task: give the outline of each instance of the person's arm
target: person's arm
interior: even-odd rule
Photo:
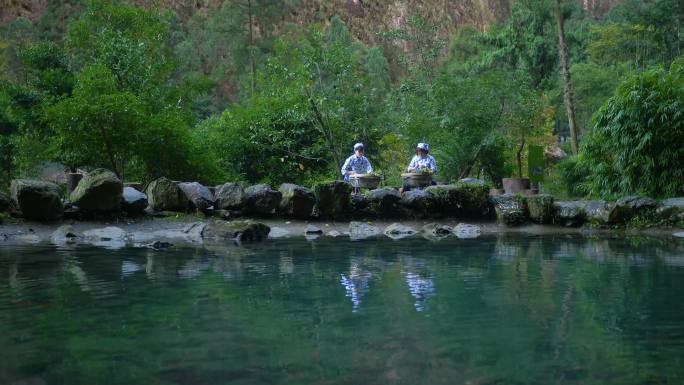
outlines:
[[[434,157],[431,156],[430,159],[429,166],[431,170],[431,171],[434,175],[437,171],[436,163]]]
[[[408,167],[407,166],[407,170],[408,172],[412,172],[417,168],[416,165],[416,158],[414,155],[411,160]]]
[[[369,160],[366,157],[366,162],[367,166],[366,169],[366,173],[369,174],[373,172],[373,169]]]
[[[348,170],[350,166],[350,163],[351,157],[346,159],[341,169],[341,173],[343,177],[346,177],[348,174]]]

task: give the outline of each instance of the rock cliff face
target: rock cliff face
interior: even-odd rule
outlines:
[[[281,19],[281,23],[289,22],[299,24],[329,20],[335,14],[343,18],[353,35],[366,43],[377,43],[377,32],[402,25],[406,17],[418,11],[433,20],[446,19],[445,28],[441,33],[449,33],[459,26],[465,24],[475,25],[479,29],[483,29],[493,22],[502,20],[507,16],[511,6],[515,0],[297,0],[283,0],[285,13]],[[187,20],[196,13],[207,14],[221,5],[224,0],[135,0],[139,5],[148,6],[158,3],[162,8],[172,10],[183,20]],[[6,22],[21,15],[36,21],[50,4],[50,0],[0,0],[0,22]],[[620,0],[577,0],[585,9],[596,15],[603,13]],[[251,0],[256,6],[260,0]]]

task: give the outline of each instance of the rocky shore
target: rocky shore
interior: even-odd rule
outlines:
[[[100,242],[139,245],[170,240],[201,242],[220,240],[252,241],[282,236],[347,236],[354,240],[384,235],[394,239],[417,235],[435,239],[443,236],[474,237],[482,232],[521,229],[535,229],[541,231],[568,229],[609,229],[639,227],[654,227],[671,234],[684,222],[684,198],[673,198],[660,201],[645,196],[631,196],[612,201],[563,201],[546,194],[527,196],[510,194],[490,195],[490,188],[482,181],[469,179],[454,184],[431,186],[425,189],[399,193],[398,189],[387,187],[352,195],[351,186],[343,181],[333,181],[316,184],[312,188],[286,183],[276,189],[264,184],[248,186],[232,182],[210,187],[194,182],[181,182],[160,178],[150,183],[144,191],[123,184],[112,171],[97,169],[87,174],[69,195],[63,194],[63,188],[51,182],[21,179],[12,182],[10,197],[0,194],[0,219],[6,223],[0,226],[0,240],[54,241],[95,243]]]

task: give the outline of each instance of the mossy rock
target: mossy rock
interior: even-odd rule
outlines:
[[[554,200],[553,196],[546,194],[540,194],[527,197],[526,200],[530,221],[541,224],[549,224],[553,222],[554,208],[553,204]]]
[[[309,189],[303,186],[299,186],[294,184],[286,183],[280,186],[279,189],[282,195],[280,206],[281,212],[286,216],[296,218],[305,219],[310,217],[316,202],[315,194]]]
[[[99,168],[92,171],[83,177],[70,195],[70,201],[82,210],[96,212],[110,212],[118,210],[121,202],[123,190],[123,185],[120,179],[111,171]]]
[[[661,202],[656,211],[658,217],[666,223],[676,224],[684,221],[684,197],[677,198],[670,198],[665,200]]]
[[[316,198],[316,211],[321,218],[338,219],[346,218],[350,216],[351,198],[352,187],[347,183],[343,181],[332,181],[315,184],[313,187],[313,191]]]
[[[507,193],[494,198],[496,214],[499,222],[509,226],[517,226],[525,224],[529,219],[527,207],[525,198],[519,195]]]
[[[414,218],[427,218],[433,215],[434,209],[435,211],[436,201],[434,195],[428,191],[422,190],[412,190],[402,193],[401,203],[407,212],[407,215]]]
[[[584,207],[584,211],[586,219],[591,225],[598,226],[604,226],[616,223],[617,221],[617,212],[615,202],[608,202],[601,200],[596,200],[594,201],[587,201]]]
[[[279,207],[282,199],[282,195],[280,191],[273,190],[269,185],[263,184],[259,184],[257,185],[249,186],[244,191],[244,208],[247,213],[262,216],[268,216],[274,214]]]
[[[580,226],[585,222],[586,218],[584,210],[585,203],[580,201],[558,201],[554,203],[554,224],[557,224],[568,227],[576,227]]]
[[[190,203],[183,192],[176,183],[165,177],[162,177],[149,184],[146,191],[149,207],[155,211],[167,211],[184,212],[188,210]]]
[[[61,198],[61,191],[58,185],[52,182],[24,179],[12,180],[11,187],[11,197],[13,202],[21,211],[24,218],[32,220],[45,221],[50,221],[58,219],[62,216],[64,207]]]
[[[430,186],[424,190],[430,193],[435,197],[435,210],[437,214],[459,217],[485,217],[490,215],[492,211],[492,206],[489,200],[489,188],[485,185],[478,183],[464,183],[460,182],[455,184]]]
[[[365,195],[368,201],[368,206],[371,212],[375,217],[382,218],[397,218],[402,216],[403,212],[401,205],[400,207],[401,195],[396,189],[387,187],[385,188],[376,189],[368,191]]]

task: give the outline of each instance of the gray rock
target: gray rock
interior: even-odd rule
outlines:
[[[526,198],[529,216],[533,222],[541,224],[549,224],[553,222],[554,208],[553,203],[554,199],[551,195],[545,194],[540,194],[538,195],[533,195]]]
[[[558,201],[554,203],[555,212],[554,219],[554,223],[557,224],[568,227],[574,227],[582,225],[585,220],[584,207],[584,203],[579,201]]]
[[[250,186],[244,190],[244,195],[245,209],[249,214],[264,215],[269,215],[274,214],[276,210],[280,205],[282,194],[278,191],[273,190],[270,186],[263,184]]]
[[[616,209],[615,217],[617,222],[626,222],[638,216],[647,217],[654,215],[657,205],[657,201],[651,198],[642,196],[629,196],[618,199],[615,203],[615,211]]]
[[[125,212],[131,215],[139,215],[143,213],[148,204],[147,196],[143,193],[132,187],[124,187],[122,196],[121,207]]]
[[[271,227],[270,230],[268,237],[271,238],[281,238],[290,235],[289,231],[283,228],[277,227]]]
[[[684,197],[680,197],[678,198],[670,198],[665,200],[661,202],[656,211],[658,217],[668,222],[672,223],[676,223],[684,220]]]
[[[57,245],[61,245],[80,242],[84,239],[84,235],[76,230],[70,225],[62,225],[55,230],[51,235],[50,239],[52,243]]]
[[[494,197],[495,207],[497,218],[503,224],[510,226],[518,226],[527,222],[528,218],[528,213],[525,200],[522,196],[510,193],[506,193],[499,196]]]
[[[393,223],[385,228],[384,233],[387,236],[393,239],[400,239],[413,236],[418,233],[414,228],[398,223]]]
[[[593,201],[586,201],[584,208],[584,212],[587,220],[590,224],[602,226],[611,224],[616,222],[616,206],[614,202],[607,202],[603,200],[595,200]]]
[[[309,188],[288,183],[280,185],[279,190],[282,195],[280,205],[280,209],[282,213],[289,217],[304,219],[309,218],[313,211],[316,201],[314,193]]]
[[[430,186],[424,190],[431,193],[435,196],[436,212],[445,216],[468,217],[479,217],[488,216],[491,212],[492,206],[489,200],[489,190],[486,185],[475,183],[462,183],[460,182],[455,184]]]
[[[183,192],[186,198],[190,203],[192,208],[203,212],[214,209],[214,197],[210,190],[206,187],[197,182],[186,182],[178,184],[179,189]]]
[[[15,205],[19,208],[26,219],[44,221],[56,220],[62,216],[64,208],[61,198],[61,193],[59,187],[55,184],[51,182],[21,179],[11,181],[11,198]]]
[[[684,232],[676,232],[672,234],[674,237],[680,238],[684,238]]]
[[[307,225],[306,229],[305,230],[305,234],[322,234],[323,232],[321,229],[313,225]]]
[[[84,211],[97,212],[110,212],[118,210],[122,199],[123,185],[120,179],[111,171],[104,169],[95,169],[83,177],[70,195],[70,202]]]
[[[170,211],[183,212],[188,210],[190,204],[185,195],[178,186],[178,184],[164,177],[162,177],[150,183],[146,191],[149,207],[155,211]]]
[[[401,199],[401,204],[407,211],[409,216],[420,218],[426,218],[432,215],[435,208],[435,198],[433,194],[424,190],[411,190],[403,193]]]
[[[441,239],[447,237],[453,233],[454,229],[452,226],[435,223],[430,223],[423,226],[421,230],[422,233],[425,238],[433,240],[437,239]]]
[[[392,188],[386,187],[368,191],[365,195],[368,201],[368,206],[372,214],[381,218],[395,218],[401,216],[402,211],[399,204],[402,198],[400,193]]]
[[[460,223],[453,229],[453,233],[460,239],[473,239],[479,237],[481,234],[481,230],[479,226],[475,225]]]
[[[270,228],[263,223],[251,221],[227,221],[216,220],[208,222],[202,232],[203,239],[218,240],[232,240],[240,242],[245,242],[260,241],[266,239],[270,232]]]
[[[331,181],[333,182],[321,183],[314,185],[313,189],[316,200],[316,211],[319,216],[323,218],[336,218],[336,219],[348,217],[350,212],[351,196],[352,187],[344,181]]]
[[[326,234],[331,237],[337,237],[342,235],[339,231],[333,230],[330,231]]]
[[[158,240],[141,246],[155,250],[161,250],[169,248],[173,246],[173,244],[169,242]]]
[[[355,240],[361,240],[376,237],[382,234],[381,230],[377,227],[364,222],[352,221],[349,226],[350,239]]]
[[[484,186],[485,185],[485,181],[481,179],[469,177],[465,178],[459,179],[459,182],[464,183],[468,183],[480,185]]]
[[[238,210],[242,208],[244,204],[244,189],[240,183],[226,183],[216,187],[215,198],[215,206],[217,209],[230,210]]]

